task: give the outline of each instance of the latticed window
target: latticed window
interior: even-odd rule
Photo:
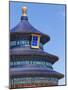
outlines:
[[[26,65],[36,65],[42,67],[46,66],[47,67],[51,69],[52,69],[52,64],[48,62],[44,61],[40,61],[42,62],[38,61],[34,60],[36,61],[33,60],[29,60],[25,59],[25,60],[12,61],[10,63],[10,67],[18,67],[16,66],[20,67]]]
[[[40,83],[53,82],[57,83],[58,82],[58,78],[50,77],[24,77],[20,78],[16,78],[12,79],[12,84],[24,84],[27,83],[25,84],[34,83]]]
[[[31,44],[31,48],[39,48],[40,42],[40,35],[32,34],[32,39]]]
[[[29,41],[27,40],[15,40],[17,41],[12,41],[10,42],[10,46],[11,48],[16,47],[20,47],[29,46]]]

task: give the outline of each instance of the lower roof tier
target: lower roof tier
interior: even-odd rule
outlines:
[[[13,56],[24,56],[25,58],[25,56],[32,57],[33,57],[33,58],[37,56],[38,57],[40,58],[41,56],[43,58],[44,56],[45,60],[47,60],[53,64],[58,60],[58,57],[54,55],[48,53],[41,50],[32,49],[28,50],[16,49],[11,49],[10,51],[10,55]],[[26,57],[26,58],[27,58],[28,57]],[[42,60],[42,59],[41,58],[41,60]]]
[[[25,68],[27,69],[21,68],[11,68],[10,71],[10,76],[13,77],[21,76],[25,77],[29,76],[27,77],[34,76],[40,76],[51,77],[55,77],[59,79],[63,78],[64,76],[64,75],[53,70],[50,70],[45,68],[43,69],[44,68],[41,69],[37,68],[39,69],[31,68]]]

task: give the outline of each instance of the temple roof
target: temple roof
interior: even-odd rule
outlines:
[[[42,50],[32,49],[27,50],[19,49],[15,48],[17,49],[11,49],[10,51],[10,55],[27,55],[25,56],[31,55],[29,56],[33,55],[36,56],[34,55],[39,56],[44,56],[46,60],[50,61],[53,65],[59,58],[56,56],[43,51]]]
[[[26,68],[21,69],[23,68],[14,68],[10,69],[10,75],[13,76],[18,76],[16,75],[21,76],[21,75],[24,76],[36,76],[34,75],[39,76],[53,77],[54,79],[54,77],[59,79],[64,77],[64,75],[53,70],[51,70],[44,68],[40,68],[39,70],[39,68],[25,67]]]
[[[13,28],[10,30],[10,34],[16,33],[16,34],[20,33],[23,34],[27,34],[25,33],[30,34],[39,34],[41,36],[41,40],[43,44],[49,41],[50,39],[50,37],[48,35],[44,34],[38,30],[29,23],[28,18],[26,15],[27,14],[23,14],[21,17],[21,21]]]

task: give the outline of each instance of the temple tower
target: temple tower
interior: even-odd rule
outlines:
[[[64,77],[64,75],[55,71],[54,71],[53,67],[52,67],[55,62],[58,61],[58,57],[54,55],[48,53],[44,51],[43,45],[47,43],[50,39],[51,38],[47,35],[41,32],[35,28],[29,23],[27,15],[27,8],[25,5],[22,9],[22,13],[21,20],[18,25],[17,25],[12,29],[10,31],[10,70],[9,68],[10,76],[9,80],[10,86],[10,88],[18,88],[31,87],[35,87],[50,86],[54,86],[58,85],[59,78],[60,79]]]

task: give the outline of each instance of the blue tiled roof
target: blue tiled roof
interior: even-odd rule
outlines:
[[[11,55],[26,55],[26,56],[30,55],[31,57],[31,55],[44,56],[46,60],[47,59],[49,62],[54,63],[59,59],[57,56],[56,56],[48,53],[41,50],[31,49],[27,50],[26,48],[26,50],[20,49],[15,48],[17,49],[11,49],[10,52]]]
[[[22,32],[25,33],[23,32],[28,33],[36,33],[40,34],[40,31],[39,31],[32,26],[27,20],[24,20],[22,21],[16,26],[12,29],[11,28],[11,32]]]
[[[29,34],[27,33],[34,34],[40,34],[41,35],[41,39],[43,43],[49,41],[50,39],[50,37],[48,35],[44,34],[35,28],[28,22],[28,18],[26,16],[22,16],[22,20],[20,21],[18,25],[17,25],[9,31],[11,32],[9,33],[23,33],[21,34],[25,33]]]
[[[26,75],[24,76],[28,75],[27,76],[31,75],[35,75],[44,76],[55,77],[59,79],[63,77],[64,77],[64,75],[53,70],[51,70],[44,68],[36,68],[27,67],[23,68],[14,68],[10,69],[10,73],[11,77],[13,75],[23,75],[21,76]]]

